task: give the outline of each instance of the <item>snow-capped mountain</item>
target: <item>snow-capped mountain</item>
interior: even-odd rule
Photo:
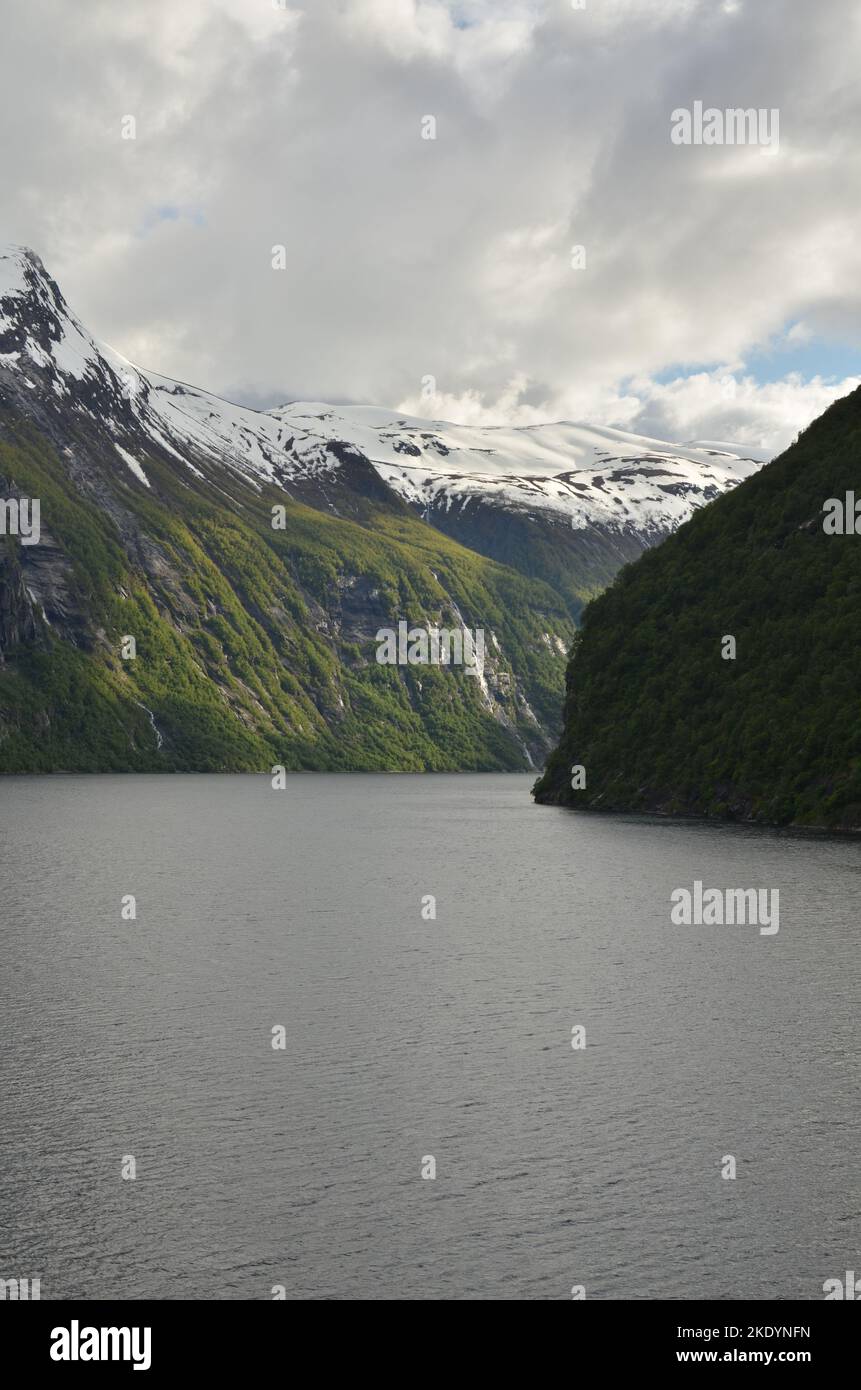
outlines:
[[[473,427],[411,417],[375,407],[338,408],[298,403],[270,412],[298,432],[304,430],[318,437],[345,439],[369,458],[388,484],[413,506],[434,510],[481,501],[520,511],[562,516],[578,531],[593,525],[666,531],[680,525],[697,505],[727,490],[756,470],[766,458],[743,457],[726,445],[670,445],[617,430],[567,422],[521,427]]]
[[[677,528],[698,507],[732,488],[766,461],[718,443],[673,445],[612,429],[565,422],[518,428],[465,426],[411,417],[378,407],[336,407],[314,403],[293,403],[267,411],[254,410],[139,368],[93,338],[72,313],[35,254],[9,246],[0,253],[0,367],[13,368],[20,395],[48,385],[55,399],[108,426],[120,463],[146,488],[150,483],[139,457],[142,445],[166,452],[182,470],[201,476],[210,463],[227,468],[255,488],[271,485],[338,511],[334,487],[347,477],[367,495],[369,463],[384,485],[433,525],[485,554],[516,564],[530,532],[539,548],[552,533],[554,546],[588,552],[586,569],[597,563],[596,583],[582,582],[584,595],[608,580],[613,569]]]
[[[263,769],[277,762],[290,767],[441,770],[538,766],[557,735],[566,656],[582,604],[610,582],[621,567],[760,465],[723,445],[672,446],[617,431],[564,422],[525,429],[478,429],[376,408],[296,403],[261,412],[140,368],[94,338],[66,305],[60,290],[33,252],[9,247],[0,253],[0,491],[13,513],[26,498],[42,499],[40,535],[21,544],[0,532],[0,771],[69,768]],[[402,622],[484,631],[486,657],[479,681],[422,667],[383,669],[374,658],[377,634]],[[133,662],[119,655],[125,633],[141,639]]]

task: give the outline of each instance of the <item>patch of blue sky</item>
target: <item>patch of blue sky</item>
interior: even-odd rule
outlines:
[[[157,227],[166,222],[172,222],[187,221],[197,227],[203,227],[206,223],[205,215],[202,208],[166,203],[149,208],[144,215],[139,235],[144,236],[149,234]]]
[[[861,376],[861,349],[844,342],[799,334],[794,340],[790,335],[793,325],[788,326],[769,343],[758,346],[741,355],[744,366],[734,373],[737,377],[751,377],[760,385],[781,381],[794,374],[806,381],[819,377],[826,381],[842,381],[849,377]],[[664,385],[680,378],[703,372],[717,371],[725,366],[724,362],[713,359],[705,359],[695,362],[675,362],[653,375],[654,382]]]

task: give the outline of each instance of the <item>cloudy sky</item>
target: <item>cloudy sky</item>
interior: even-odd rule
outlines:
[[[777,448],[861,378],[860,7],[856,0],[587,0],[581,9],[567,0],[284,0],[28,0],[4,12],[0,91],[4,135],[1,237],[36,249],[89,329],[141,365],[256,405],[299,399],[371,402],[469,423],[580,418],[673,439],[727,439]],[[701,100],[707,107],[779,109],[780,147],[678,146],[670,140],[671,113]],[[284,245],[285,269],[272,269],[273,247]],[[572,266],[573,246],[585,247],[585,269]],[[431,405],[421,394],[430,376],[438,394]]]

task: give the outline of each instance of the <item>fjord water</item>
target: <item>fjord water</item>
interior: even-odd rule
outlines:
[[[861,1267],[858,1096],[860,845],[850,839],[569,812],[531,804],[529,776],[292,775],[284,792],[253,776],[4,777],[0,786],[3,1047],[0,1053],[0,1277],[41,1277],[42,1297],[268,1299],[277,1284],[291,1297],[566,1299],[582,1283],[589,1298],[822,1298],[823,1281]],[[779,888],[780,932],[767,938],[753,926],[671,926],[670,892],[698,878],[708,886]],[[121,920],[124,894],[136,895],[137,920]],[[435,895],[437,920],[422,920],[422,896]],[[585,1025],[586,1050],[571,1050],[571,1028]],[[722,1158],[737,1157],[737,1180],[721,1179]],[[424,1156],[436,1157],[436,1179],[421,1179]],[[120,1177],[126,1155],[136,1158],[136,1180]],[[274,1026],[285,1026],[286,1049],[272,1049]]]

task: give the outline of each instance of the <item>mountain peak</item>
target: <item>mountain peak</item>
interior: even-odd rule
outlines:
[[[49,275],[40,257],[30,247],[13,243],[0,243],[0,299],[38,293],[42,288],[54,302],[64,304],[59,288]]]
[[[24,366],[23,359],[28,359],[36,367],[50,374],[55,394],[65,394],[64,377],[83,378],[100,355],[97,345],[69,309],[58,286],[46,270],[39,256],[28,247],[6,243],[0,249],[0,363],[7,366]]]

